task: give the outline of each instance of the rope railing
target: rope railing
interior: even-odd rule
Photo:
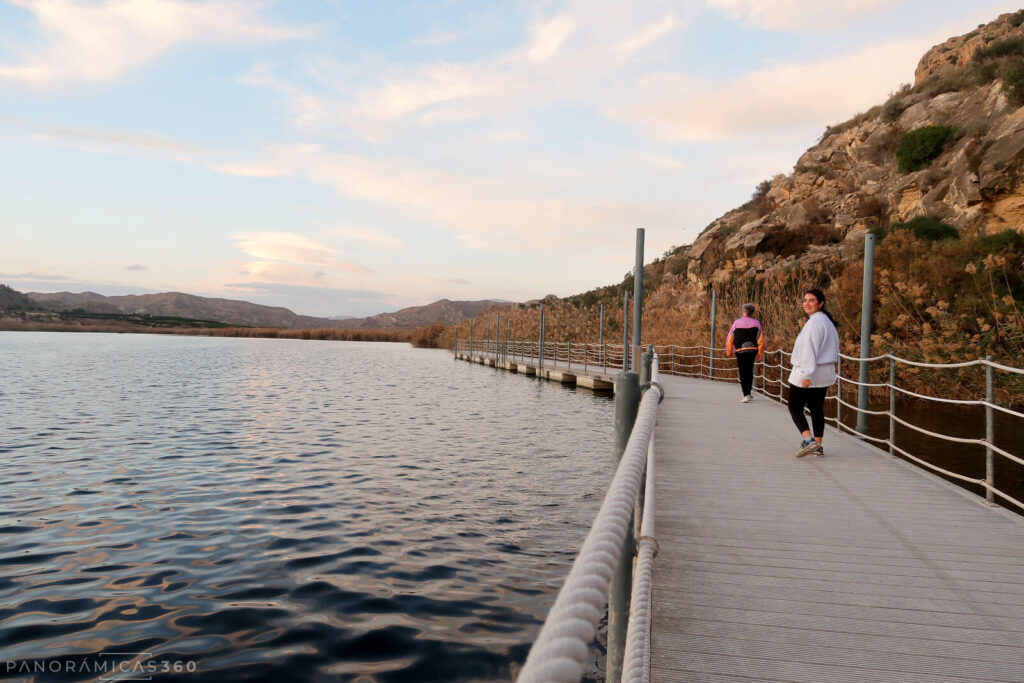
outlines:
[[[614,477],[597,516],[561,590],[537,638],[517,679],[521,683],[561,682],[574,683],[579,681],[609,595],[609,587],[632,520],[635,504],[648,460],[658,405],[663,393],[659,385],[651,385],[656,391],[646,391],[641,400],[634,425]]]
[[[944,442],[985,448],[986,479],[968,478],[960,480],[982,484],[991,503],[995,496],[1016,504],[1016,499],[995,487],[993,458],[998,456],[1016,464],[1024,464],[1024,456],[1012,453],[995,443],[991,426],[993,414],[998,413],[1012,419],[1023,419],[1024,414],[996,403],[991,397],[970,399],[933,396],[901,386],[896,382],[863,381],[844,375],[840,368],[835,386],[825,398],[836,410],[827,419],[835,428],[876,444],[891,454],[905,452],[894,444],[895,426],[906,428]],[[896,395],[926,402],[984,409],[988,426],[984,438],[969,439],[922,428],[895,415],[895,399]],[[735,359],[725,356],[725,348],[704,346],[661,345],[654,347],[660,358],[660,367],[663,374],[734,382],[738,375]],[[620,344],[580,344],[561,342],[545,345],[545,361],[590,368],[590,357],[603,359],[594,368],[616,373],[631,350]],[[994,371],[1024,376],[1024,370],[985,359],[943,364],[915,361],[888,354],[862,358],[839,353],[840,366],[857,367],[865,363],[887,362],[894,378],[901,366],[944,370],[983,369],[989,376],[987,381],[991,384]],[[755,365],[754,390],[782,404],[787,404],[785,375],[791,368],[789,360],[792,354],[784,349],[766,350],[762,360]],[[888,438],[872,436],[848,426],[842,418],[860,416],[888,419],[890,426]],[[888,393],[889,409],[876,410],[843,399],[854,388]],[[918,457],[907,457],[931,471],[947,476],[946,470]],[[502,342],[490,340],[481,347],[475,339],[472,347],[495,352]],[[526,351],[521,357],[537,357],[537,343],[520,347]]]
[[[939,475],[983,489],[990,504],[997,498],[1024,510],[1024,503],[994,485],[992,458],[997,455],[1024,467],[1024,459],[993,443],[992,415],[995,411],[1020,419],[1024,414],[994,403],[992,396],[992,372],[1000,371],[1024,375],[1024,370],[995,363],[988,359],[946,364],[921,363],[886,354],[865,359],[840,354],[839,380],[826,398],[835,404],[835,415],[827,418],[835,428],[877,445]],[[609,586],[624,545],[641,481],[646,479],[641,527],[637,538],[632,593],[623,664],[623,681],[649,681],[650,669],[651,592],[653,563],[658,548],[654,533],[654,446],[652,437],[661,386],[652,383],[658,390],[658,398],[645,391],[627,446],[603,504],[517,680],[578,682],[608,598]],[[632,350],[620,344],[545,343],[504,340],[459,340],[455,353],[555,364],[618,371]],[[925,401],[984,408],[988,419],[985,439],[954,436],[922,428],[894,414],[897,394]],[[986,368],[988,395],[985,399],[964,400],[925,395],[896,385],[896,367],[901,364],[916,367],[943,369]],[[654,347],[653,380],[660,373],[721,381],[735,381],[739,372],[734,359],[725,356],[723,348],[668,346]],[[944,442],[986,448],[986,478],[972,477],[931,463],[895,444],[895,425]],[[782,404],[788,403],[783,391],[791,353],[779,349],[768,351],[755,365],[754,390]],[[842,360],[856,365],[887,360],[890,366],[890,382],[862,382],[842,375]],[[873,410],[843,400],[843,387],[887,390],[889,397],[889,410]],[[842,420],[843,408],[852,414],[889,418],[889,438],[873,436],[851,427]],[[778,363],[767,362],[768,357],[777,357]]]
[[[630,612],[623,663],[622,681],[649,683],[650,676],[652,609],[651,601],[653,580],[653,562],[659,549],[655,534],[655,448],[653,437],[649,442],[647,453],[646,476],[640,534],[636,540],[637,558],[633,576],[633,586],[630,605]],[[652,383],[656,386],[659,379],[659,357],[654,353],[651,374]]]

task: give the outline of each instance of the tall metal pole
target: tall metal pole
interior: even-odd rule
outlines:
[[[624,293],[623,324],[623,348],[622,371],[628,371],[629,367],[629,318],[628,314],[629,308],[629,292],[627,289]]]
[[[633,315],[633,359],[632,366],[633,372],[639,373],[641,360],[640,355],[640,349],[642,329],[643,277],[644,243],[645,230],[639,227],[636,231],[635,263],[634,272]]]
[[[507,323],[507,330],[505,347],[504,354],[506,361],[508,357],[508,351],[510,346],[511,336],[511,323],[510,319]]]
[[[994,415],[992,405],[994,401],[994,371],[992,365],[986,365],[986,403],[986,428],[986,482],[988,486],[986,490],[986,500],[991,505],[995,505],[993,492],[990,487],[994,487],[994,474],[993,451],[991,446],[994,442]],[[992,355],[987,355],[985,360],[991,363],[993,359]]]
[[[540,305],[539,330],[538,361],[538,370],[537,375],[540,376],[540,368],[543,364],[544,336],[544,326],[545,322],[544,305],[542,302]]]
[[[862,360],[869,358],[871,353],[871,341],[870,337],[872,317],[874,255],[875,245],[875,236],[869,233],[865,237],[864,267],[862,301],[861,328],[860,364],[858,402],[859,409],[857,418],[856,431],[863,434],[867,434],[867,418],[868,400],[869,364],[867,360]]]
[[[600,306],[599,338],[599,361],[602,367],[605,367],[604,356],[603,334],[604,322],[604,306],[603,302]]]
[[[501,357],[500,346],[500,312],[497,316],[495,330],[495,356],[496,360]]]
[[[473,319],[470,319],[469,340],[469,355],[471,362],[473,358]]]
[[[710,338],[709,361],[709,378],[714,380],[715,337],[717,308],[717,299],[716,290],[712,289],[711,298]]]

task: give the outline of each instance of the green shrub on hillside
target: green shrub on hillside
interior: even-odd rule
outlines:
[[[1003,76],[1003,89],[1006,93],[1009,101],[1013,106],[1019,107],[1024,105],[1024,60],[1017,60],[1008,66]]]
[[[1011,55],[1024,55],[1024,37],[1014,37],[996,41],[987,46],[976,51],[972,57],[972,61],[979,62]]]
[[[898,223],[893,226],[894,229],[902,229],[911,231],[918,239],[937,241],[948,239],[959,239],[959,233],[955,227],[938,219],[928,216],[919,216],[904,223]]]
[[[981,236],[978,241],[978,249],[980,253],[993,254],[1000,254],[1007,251],[1011,251],[1020,253],[1024,253],[1024,236],[1012,229],[1007,229],[999,233]]]
[[[878,243],[882,243],[886,236],[898,230],[909,231],[917,238],[928,241],[939,241],[959,238],[959,232],[955,227],[936,218],[928,216],[919,216],[906,222],[899,222],[886,226],[877,226],[869,230],[875,236]]]
[[[899,170],[904,173],[916,171],[926,165],[939,156],[947,144],[953,141],[956,132],[954,128],[949,126],[925,126],[905,133],[902,138],[896,153],[899,164]]]

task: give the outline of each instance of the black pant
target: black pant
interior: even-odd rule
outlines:
[[[824,413],[824,405],[827,387],[816,387],[803,388],[789,384],[789,401],[788,406],[791,417],[794,423],[801,432],[809,430],[808,423],[804,415],[804,408],[806,404],[811,416],[814,437],[823,437],[825,420]]]
[[[739,378],[744,396],[750,395],[752,389],[754,374],[754,367],[757,351],[736,351],[736,355]]]

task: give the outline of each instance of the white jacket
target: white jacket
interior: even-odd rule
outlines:
[[[811,387],[827,387],[836,382],[835,365],[838,359],[839,349],[839,340],[836,328],[825,314],[819,311],[811,315],[801,330],[794,344],[791,360],[793,369],[787,381],[793,386],[802,387],[802,380],[811,379]]]

